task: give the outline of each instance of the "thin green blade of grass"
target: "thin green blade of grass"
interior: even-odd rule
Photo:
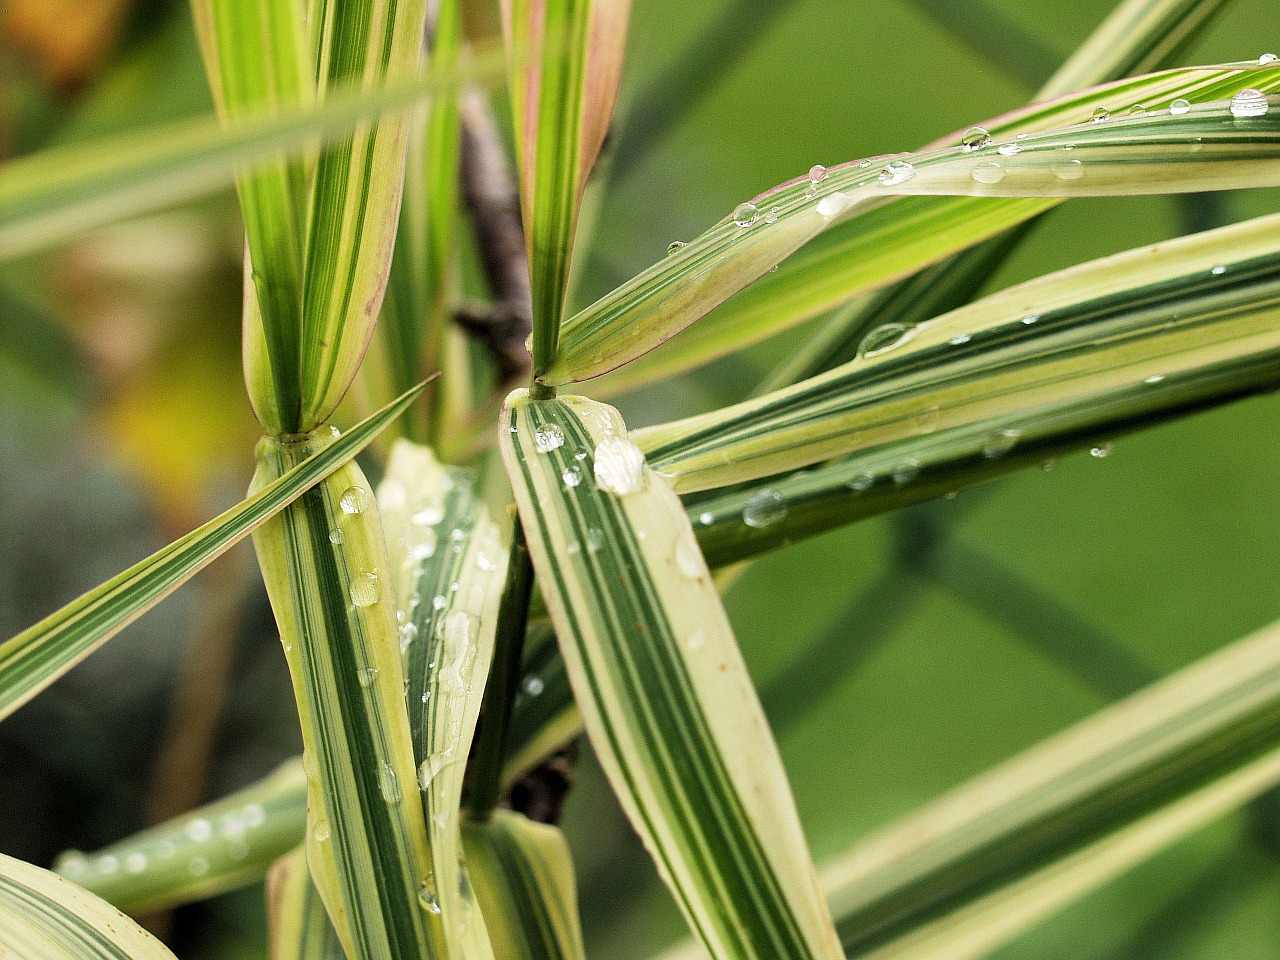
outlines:
[[[173,955],[161,942],[109,904],[62,877],[0,853],[0,951],[23,960],[173,960]]]
[[[140,914],[207,898],[259,879],[277,858],[298,845],[304,836],[306,813],[305,779],[300,759],[293,759],[266,778],[227,797],[87,855],[74,850],[65,853],[53,864],[57,872],[128,913]]]
[[[919,153],[848,164],[829,170],[818,184],[800,177],[754,199],[740,221],[728,217],[674,254],[564,322],[560,362],[544,378],[550,383],[593,378],[629,363],[683,330],[678,342],[646,362],[613,373],[600,389],[610,392],[640,385],[747,346],[992,236],[1051,207],[1065,197],[1172,192],[1267,185],[1274,174],[1275,142],[1265,133],[1277,124],[1277,109],[1260,118],[1234,118],[1226,103],[1245,89],[1280,90],[1280,67],[1245,64],[1169,71],[1111,83],[987,121],[977,146],[960,144],[961,133]],[[1227,141],[1238,134],[1252,143],[1248,164]],[[1179,99],[1194,99],[1199,107],[1170,115],[1168,107]],[[897,195],[933,190],[958,195],[921,200]],[[1099,106],[1110,110],[1114,118],[1097,124],[1090,121]],[[774,256],[762,255],[770,233],[779,240]],[[1138,104],[1146,107],[1143,116],[1127,116]],[[780,259],[810,244],[772,272]],[[819,205],[831,214],[820,224]],[[1096,172],[1087,154],[1100,161]]]
[[[413,402],[423,389],[420,385],[362,422],[325,449],[249,496],[246,500],[81,597],[0,645],[0,718],[4,718],[57,679],[134,620],[190,579],[194,574],[353,458]]]
[[[255,546],[284,647],[301,721],[308,799],[307,853],[310,870],[349,958],[444,956],[445,935],[442,918],[423,898],[432,868],[424,811],[414,792],[417,774],[405,700],[393,576],[374,498],[359,467],[347,464],[255,532]],[[267,483],[329,440],[323,431],[290,441],[263,440],[253,487]]]
[[[681,491],[703,490],[756,480],[856,452],[872,458],[853,472],[873,469],[872,482],[884,482],[896,461],[914,457],[915,470],[931,459],[931,444],[940,451],[962,435],[969,452],[995,461],[1024,442],[1062,432],[1105,429],[1110,420],[1153,418],[1164,406],[1201,405],[1216,392],[1225,398],[1275,386],[1268,373],[1280,341],[1280,255],[1276,217],[1267,217],[1094,261],[1018,285],[913,328],[897,327],[873,333],[860,358],[802,384],[701,416],[640,431],[636,438],[654,465]],[[845,488],[849,498],[865,492],[869,484]]]
[[[532,290],[533,324],[533,361],[535,374],[547,370],[555,360],[575,231],[583,190],[607,132],[618,89],[630,10],[630,0],[574,0],[553,5],[542,0],[503,0],[503,29],[510,51],[527,50],[531,53],[524,63],[513,57],[510,88]]]
[[[985,955],[1029,927],[1202,826],[1256,797],[1280,780],[1280,629],[1273,624],[1125,699],[985,773],[856,844],[822,867],[822,881],[849,957],[884,960],[965,960]],[[691,945],[672,954],[670,960],[697,955]]]
[[[717,594],[678,499],[665,483],[648,469],[613,408],[577,397],[535,402],[519,390],[507,402],[499,429],[500,443],[534,564],[586,727],[617,795],[698,937],[715,958],[841,957],[823,906],[781,762]]]
[[[463,829],[463,841],[475,891],[494,945],[495,956],[508,960],[584,960],[585,956],[577,907],[577,894],[571,855],[560,829],[534,822],[515,812],[499,810],[484,824],[468,823]]]
[[[267,898],[270,956],[272,960],[345,960],[343,949],[309,873],[305,850],[299,847],[279,859],[272,869],[267,881]]]
[[[240,167],[270,157],[278,151],[302,151],[317,138],[338,138],[361,122],[381,112],[406,108],[469,82],[490,82],[500,75],[505,60],[499,51],[479,52],[445,77],[431,75],[369,91],[334,91],[324,104],[279,111],[276,115],[250,117],[224,128],[215,118],[186,120],[98,141],[47,150],[0,165],[0,261],[29,254],[88,229],[203,195],[226,185]]]
[[[400,643],[407,684],[405,691],[419,788],[430,847],[431,869],[423,888],[424,904],[442,918],[450,957],[493,957],[462,855],[460,810],[464,776],[493,653],[499,603],[507,573],[508,546],[465,470],[442,466],[429,449],[400,439],[393,449],[386,475],[378,492],[400,604]]]

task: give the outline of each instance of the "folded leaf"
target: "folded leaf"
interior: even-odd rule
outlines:
[[[192,577],[195,573],[359,453],[422,392],[419,386],[370,417],[310,459],[303,461],[229,510],[0,645],[0,718],[7,716]]]
[[[345,960],[345,954],[309,873],[304,849],[300,847],[280,858],[271,872],[267,884],[270,960]]]
[[[677,497],[645,464],[613,408],[577,397],[535,402],[519,390],[508,399],[498,433],[534,564],[584,723],[614,789],[694,931],[716,958],[842,957],[822,903],[781,762],[717,594]]]

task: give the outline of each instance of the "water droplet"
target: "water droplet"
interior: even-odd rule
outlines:
[[[1157,384],[1166,379],[1166,375],[1158,374],[1145,378],[1143,382],[1147,384]]]
[[[667,248],[667,255],[670,256],[676,254],[686,247],[686,243],[682,241],[672,241]]]
[[[562,447],[565,441],[565,435],[563,430],[558,424],[548,423],[536,429],[534,438],[536,447],[542,453],[550,452]]]
[[[594,454],[594,473],[596,484],[600,489],[619,495],[627,495],[643,489],[647,481],[644,455],[633,442],[618,436],[607,436],[597,444]]]
[[[204,818],[196,818],[187,823],[185,830],[188,837],[193,841],[198,843],[207,841],[212,838],[214,832],[213,827],[210,821]]]
[[[390,764],[383,763],[379,771],[379,788],[385,803],[394,804],[401,802],[402,794],[397,774]]]
[[[696,540],[691,529],[686,529],[678,537],[675,546],[674,555],[675,563],[680,572],[690,579],[696,580],[702,577],[706,571],[706,567]]]
[[[339,502],[340,507],[343,512],[353,515],[361,514],[367,509],[369,502],[368,492],[364,488],[357,486],[351,486],[341,496]]]
[[[1271,53],[1265,53],[1259,56],[1258,61],[1259,65],[1264,65],[1276,63],[1280,58],[1277,54]]]
[[[315,840],[319,842],[324,842],[330,839],[330,827],[328,821],[324,819],[321,819],[316,821],[312,829],[312,834]]]
[[[714,521],[715,517],[713,512],[709,511],[704,511],[699,516],[699,523],[705,526],[711,525]]]
[[[894,483],[900,485],[906,484],[912,480],[919,474],[921,467],[920,462],[913,458],[904,458],[896,463],[891,470],[891,476]]]
[[[379,601],[381,593],[379,578],[377,574],[372,572],[365,572],[353,578],[349,585],[350,599],[354,606],[362,608],[372,606]]]
[[[362,669],[359,674],[359,682],[362,687],[369,687],[374,683],[379,672],[379,668],[370,667]]]
[[[266,813],[264,807],[260,804],[256,803],[252,803],[245,806],[242,812],[242,819],[248,829],[254,829],[263,825],[266,819]]]
[[[1039,321],[1041,315],[1033,313],[1029,313],[1021,319],[1021,323],[1025,325],[1032,325]]]
[[[524,339],[524,347],[527,353],[533,353],[533,334],[531,333]],[[512,432],[514,432],[516,428],[512,427]]]
[[[329,539],[332,544],[339,545],[343,543],[345,539],[345,537],[341,529],[335,527],[329,531]]]
[[[914,334],[914,328],[901,324],[885,324],[869,332],[858,347],[857,355],[861,358],[871,358],[884,354],[906,342]]]
[[[428,559],[435,554],[438,544],[438,538],[436,532],[429,527],[415,530],[408,548],[408,556],[411,561],[418,562]]]
[[[419,902],[423,909],[432,914],[438,914],[442,911],[437,898],[436,890],[433,883],[429,879],[423,881],[419,887],[418,896]]]
[[[821,164],[815,164],[809,169],[808,176],[810,182],[816,184],[821,182],[827,178],[828,174],[827,168]]]
[[[986,439],[982,448],[983,456],[988,459],[996,459],[1010,452],[1016,445],[1021,435],[1021,431],[1010,428],[1006,428],[992,432]]]
[[[117,857],[113,855],[107,854],[99,857],[96,861],[95,866],[99,873],[106,874],[112,874],[118,871],[119,867],[119,861]]]
[[[604,544],[604,536],[602,530],[596,527],[592,527],[588,529],[587,538],[587,545],[589,552],[595,553],[601,550]]]
[[[706,636],[704,632],[699,630],[694,630],[686,639],[686,646],[689,652],[696,652],[702,648],[706,642]]]
[[[1083,164],[1078,160],[1070,159],[1059,164],[1054,168],[1054,172],[1058,179],[1064,181],[1073,181],[1081,179],[1084,173]]]
[[[765,224],[771,224],[775,223],[779,220],[781,213],[781,208],[778,206],[773,206],[763,217]]]
[[[906,161],[897,160],[889,162],[880,172],[878,176],[879,182],[885,185],[896,185],[911,179],[915,174],[915,170],[912,164]]]
[[[836,216],[848,208],[852,199],[849,195],[841,192],[834,192],[822,198],[818,203],[816,209],[819,214],[828,219]]]
[[[1097,123],[1105,121],[1110,118],[1110,110],[1104,106],[1100,106],[1095,109],[1091,117],[1091,122]]]
[[[972,335],[968,333],[960,333],[951,337],[948,342],[952,345],[962,345],[969,342],[972,338]]]
[[[576,465],[571,465],[562,473],[562,480],[566,487],[578,487],[584,477],[581,468]]]
[[[209,862],[204,856],[198,856],[190,859],[188,863],[188,870],[191,875],[196,876],[201,876],[208,872],[209,868]]]
[[[1147,112],[1147,107],[1142,104],[1133,104],[1127,112],[1127,116],[1131,117],[1144,116]]]
[[[1221,275],[1225,273],[1227,269],[1225,265],[1219,264],[1212,267],[1210,271],[1211,275]]]
[[[1108,442],[1091,448],[1090,455],[1096,458],[1105,458],[1112,452],[1113,444]]]
[[[526,694],[531,697],[536,697],[542,694],[545,688],[545,683],[541,678],[535,675],[530,675],[524,680],[523,687]]]
[[[1190,102],[1184,98],[1178,98],[1171,102],[1169,109],[1170,114],[1178,116],[1187,114],[1191,108]]]
[[[1006,172],[1004,168],[994,161],[984,161],[974,166],[971,171],[972,180],[984,184],[995,184],[1003,179]]]
[[[875,478],[874,474],[869,471],[864,470],[854,474],[847,482],[846,485],[850,490],[860,493],[868,489],[874,484]]]
[[[1015,156],[1021,152],[1023,148],[1019,143],[1008,143],[997,147],[997,153],[1005,157]]]
[[[1266,115],[1269,109],[1269,102],[1266,96],[1258,90],[1250,88],[1241,91],[1234,95],[1230,102],[1230,113],[1237,118],[1252,118]]]
[[[414,513],[411,518],[412,523],[418,526],[429,527],[436,525],[443,519],[444,515],[443,507],[438,505],[432,505],[423,508]]]
[[[1041,470],[1044,472],[1051,472],[1057,468],[1058,462],[1055,458],[1044,462],[1041,466]]]
[[[141,853],[132,853],[125,859],[125,868],[128,873],[140,873],[144,871],[148,864],[147,857]]]
[[[736,225],[740,227],[746,227],[750,226],[756,222],[759,216],[758,209],[753,203],[745,202],[738,205],[733,212],[733,220]]]
[[[446,598],[442,595],[436,595],[433,599],[432,604],[433,610],[438,611],[443,610],[447,604]]]
[[[987,130],[980,126],[975,126],[970,128],[961,140],[962,149],[966,151],[975,151],[989,146],[992,141],[991,136]]]
[[[770,488],[766,488],[748,498],[745,502],[742,516],[745,524],[754,528],[765,528],[779,521],[786,515],[787,509],[785,500],[781,494]]]

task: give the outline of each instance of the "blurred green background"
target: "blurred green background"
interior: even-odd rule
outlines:
[[[765,558],[729,592],[729,611],[776,728],[804,824],[819,863],[874,828],[1100,707],[1123,691],[1201,656],[1280,616],[1280,446],[1275,433],[1280,397],[1263,397],[1121,441],[1103,458],[1084,454],[897,515],[862,523]],[[255,428],[239,377],[239,224],[230,192],[101,232],[0,270],[0,621],[8,636],[239,498],[250,476]],[[636,0],[626,76],[592,237],[579,251],[576,282],[581,301],[604,293],[755,194],[812,166],[907,149],[1017,106],[1113,6],[1110,0],[716,0]],[[0,851],[45,864],[63,847],[92,848],[260,776],[299,745],[286,671],[250,553],[240,548],[0,727]],[[0,148],[5,158],[211,110],[185,4],[168,0],[7,0],[0,8]],[[1002,950],[1000,959],[1274,958],[1280,950],[1280,807],[1268,800],[1197,835]],[[587,753],[564,820],[577,862],[589,954],[618,960],[643,957],[681,935],[681,921]],[[1275,190],[1185,202],[1156,198],[1074,202],[1049,217],[990,287],[1182,232],[1280,209]],[[633,427],[736,400],[805,330],[621,403]],[[178,911],[163,927],[182,957],[265,957],[260,888]],[[1231,0],[1180,64],[1250,59],[1280,47],[1280,23],[1265,0]]]

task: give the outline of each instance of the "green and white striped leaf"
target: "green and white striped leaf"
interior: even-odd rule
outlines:
[[[1059,198],[1267,186],[1277,177],[1277,108],[1258,118],[1232,117],[1226,101],[1249,87],[1269,92],[1280,88],[1280,67],[1244,64],[1170,71],[1112,83],[985,122],[992,141],[977,150],[951,145],[832,168],[816,189],[806,177],[790,181],[754,199],[744,227],[730,217],[563,324],[560,361],[542,379],[553,384],[595,377],[636,359],[720,306],[661,357],[614,376],[602,386],[609,390],[626,389],[744,347],[976,243],[1050,208]],[[911,177],[892,184],[877,179],[890,163],[911,163]],[[933,192],[972,195],[929,200],[893,198],[898,194]],[[822,240],[770,273],[783,257],[825,232]],[[978,164],[998,164],[1002,173],[978,174],[995,182],[980,182],[972,177]],[[1197,104],[1185,114],[1169,114],[1169,104],[1185,97]],[[1114,118],[1095,124],[1089,118],[1102,105]],[[1143,115],[1127,115],[1137,104],[1146,107]]]
[[[539,0],[502,0],[503,27],[512,63],[510,84],[523,213],[532,288],[533,323],[533,360],[535,373],[545,372],[555,360],[575,231],[583,190],[607,132],[618,89],[630,11],[630,0],[569,0],[560,4]]]
[[[249,787],[161,825],[143,831],[88,856],[74,850],[62,855],[53,866],[59,873],[126,912],[140,914],[217,895],[261,878],[280,855],[298,845],[304,836],[306,812],[305,779],[300,760],[294,759],[281,766],[276,772]]]
[[[359,467],[349,463],[255,533],[255,545],[285,650],[301,722],[308,789],[307,851],[311,872],[349,959],[445,955],[442,919],[421,900],[432,868],[423,810],[413,791],[417,773],[407,712],[395,609],[394,577],[372,493]],[[262,441],[254,487],[260,487],[330,441],[323,431],[294,442]]]
[[[665,482],[646,467],[613,408],[578,397],[535,401],[519,390],[508,399],[499,430],[500,444],[534,563],[584,723],[617,795],[694,931],[715,958],[841,957],[839,946],[823,904],[781,762],[721,604],[680,503]]]
[[[899,328],[871,334],[879,348],[805,383],[711,413],[637,433],[654,467],[683,492],[748,482],[856,452],[860,458],[837,467],[849,499],[882,482],[910,483],[921,468],[939,458],[960,467],[974,459],[998,460],[1021,446],[1071,438],[1078,445],[1106,429],[1131,426],[1278,385],[1275,365],[1280,344],[1280,219],[1267,217],[1094,261],[1015,286],[913,328]]]
[[[173,960],[173,956],[162,943],[115,908],[62,877],[0,853],[0,954],[28,960]]]
[[[822,869],[822,881],[849,957],[901,960],[963,960],[983,956],[1024,930],[1207,823],[1280,782],[1280,627],[1272,625],[1186,668],[1019,755],[853,846]],[[671,958],[698,955],[692,944]]]
[[[491,955],[461,858],[460,811],[464,775],[492,657],[498,609],[507,570],[508,544],[477,495],[467,471],[441,466],[429,449],[400,439],[394,447],[378,496],[390,548],[390,563],[401,611],[400,641],[407,685],[404,694],[408,707],[418,785],[427,826],[431,866],[423,892],[424,902],[442,918],[450,956],[472,958]]]
[[[577,894],[570,852],[560,829],[534,822],[515,812],[499,810],[485,824],[467,823],[463,830],[463,841],[471,878],[496,955],[504,960],[582,960],[585,956],[577,907]]]
[[[370,417],[309,460],[297,462],[296,467],[260,488],[243,502],[142,561],[0,645],[0,720],[17,709],[260,525],[355,456],[413,402],[423,388],[417,387]]]
[[[267,896],[270,954],[271,960],[345,960],[345,954],[308,869],[305,850],[299,847],[279,859],[271,871],[267,883]]]
[[[331,138],[351,129],[361,120],[385,110],[402,109],[424,101],[444,89],[453,89],[468,81],[489,81],[500,74],[503,59],[491,52],[475,56],[446,78],[429,76],[375,90],[336,95],[322,105],[283,111],[278,115],[236,123],[225,128],[213,117],[179,121],[136,132],[38,152],[0,165],[0,261],[34,252],[85,230],[206,194],[230,182],[237,167],[271,156],[278,150],[301,150],[316,137]]]

